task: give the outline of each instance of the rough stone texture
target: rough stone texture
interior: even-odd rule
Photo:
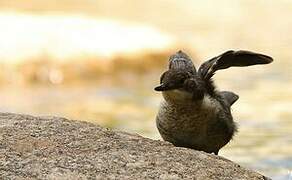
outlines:
[[[6,113],[0,113],[0,179],[106,179],[196,179],[200,180],[217,179],[266,179],[264,176],[252,171],[245,169],[234,163],[221,157],[189,149],[176,147],[166,142],[152,140],[133,134],[111,130],[86,122],[72,121],[58,117],[35,117],[27,115],[22,115]]]

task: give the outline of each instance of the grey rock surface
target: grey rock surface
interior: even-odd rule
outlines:
[[[58,117],[36,117],[32,116],[6,113],[0,113],[0,179],[111,179],[196,179],[200,180],[217,179],[267,179],[264,176],[250,170],[245,169],[234,163],[224,158],[190,149],[175,147],[169,143],[161,141],[144,138],[138,135],[107,129],[91,123],[77,121],[73,121]]]

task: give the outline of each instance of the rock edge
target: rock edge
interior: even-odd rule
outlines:
[[[161,141],[148,139],[135,134],[131,134],[124,132],[111,130],[88,122],[74,121],[58,117],[36,117],[28,115],[5,113],[0,113],[0,179],[21,179],[25,178],[40,179],[196,179],[200,180],[217,179],[269,179],[258,173],[241,167],[233,162],[221,157],[190,149],[175,147],[169,143]]]

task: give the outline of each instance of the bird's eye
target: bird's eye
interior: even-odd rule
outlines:
[[[188,78],[181,78],[179,82],[182,84],[184,83],[184,81]]]

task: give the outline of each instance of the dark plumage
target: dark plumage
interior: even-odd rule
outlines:
[[[234,66],[247,66],[259,64],[267,64],[273,61],[271,57],[261,54],[248,51],[228,51],[203,63],[199,68],[198,73],[189,56],[180,51],[169,58],[169,69],[162,74],[159,86],[155,87],[155,91],[161,91],[164,99],[161,104],[158,114],[156,118],[157,127],[163,139],[172,143],[177,146],[186,147],[211,153],[218,154],[219,150],[231,140],[237,128],[231,114],[230,108],[237,100],[239,96],[232,92],[226,91],[217,91],[211,78],[217,70],[224,69]]]

